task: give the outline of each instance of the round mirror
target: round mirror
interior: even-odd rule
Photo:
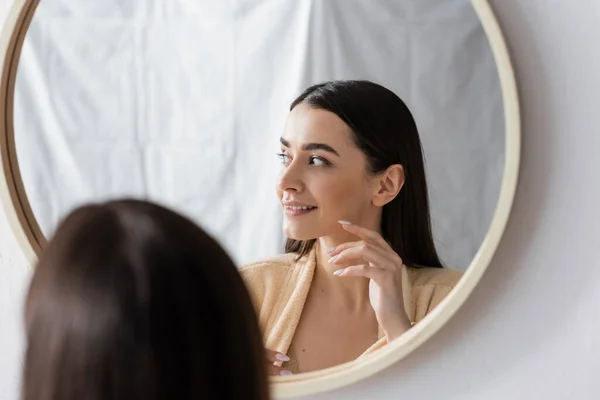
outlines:
[[[309,225],[318,225],[326,204],[336,203],[341,207],[358,207],[360,196],[352,185],[338,190],[335,184],[362,172],[360,163],[372,156],[360,146],[361,135],[369,136],[368,127],[386,125],[397,137],[381,147],[399,146],[415,157],[389,176],[392,195],[380,207],[423,182],[425,198],[412,209],[402,206],[410,217],[430,219],[430,263],[415,261],[404,279],[404,301],[412,328],[395,341],[389,341],[372,308],[359,315],[319,299],[317,280],[322,259],[303,258],[304,276],[295,280],[284,298],[298,310],[273,316],[280,304],[259,312],[267,343],[292,359],[278,365],[294,375],[275,379],[278,393],[285,396],[313,393],[360,379],[400,359],[437,330],[464,301],[487,266],[504,229],[516,185],[519,153],[518,107],[513,75],[500,31],[486,1],[373,0],[193,2],[182,0],[118,0],[102,1],[33,0],[16,2],[3,49],[6,53],[2,85],[2,161],[6,180],[4,201],[24,249],[33,261],[64,215],[83,203],[126,197],[143,198],[166,205],[193,219],[219,240],[245,272],[271,259],[298,266],[299,260],[279,256],[297,218],[316,218]],[[391,91],[404,108],[386,118],[376,96],[365,87]],[[326,103],[342,104],[337,111],[318,104],[302,109],[291,104],[309,87]],[[324,323],[324,310],[341,316],[333,322],[356,337],[352,340],[334,340],[340,335]],[[291,165],[306,155],[312,167],[291,178]],[[415,120],[417,144],[406,142],[408,115]],[[279,279],[262,273],[244,272],[246,280]],[[371,106],[373,121],[361,121],[360,109]],[[354,101],[357,115],[347,115],[346,104]],[[315,325],[329,332],[315,339]],[[375,322],[370,332],[362,332],[365,321]],[[420,160],[424,161],[422,179],[417,177]],[[410,258],[410,248],[400,258]],[[314,318],[308,310],[320,310]]]

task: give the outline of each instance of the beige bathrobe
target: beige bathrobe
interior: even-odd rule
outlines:
[[[316,266],[316,252],[314,248],[311,253],[296,262],[297,254],[290,253],[262,261],[247,264],[239,270],[249,290],[259,318],[259,323],[264,335],[265,347],[282,353],[287,354],[296,330],[309,291]],[[462,276],[461,271],[437,268],[416,268],[406,267],[403,274],[403,292],[405,308],[408,316],[413,323],[418,322],[434,308],[447,295]],[[384,346],[387,342],[380,327],[378,341],[365,351],[364,355]],[[286,366],[295,373],[293,364]]]

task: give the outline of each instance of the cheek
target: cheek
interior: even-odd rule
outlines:
[[[364,183],[357,178],[351,178],[350,175],[339,175],[325,181],[316,182],[311,189],[315,198],[323,208],[334,209],[346,209],[364,206],[366,189]]]

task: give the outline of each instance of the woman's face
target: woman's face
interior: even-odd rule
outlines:
[[[289,113],[281,141],[281,169],[277,183],[277,192],[283,208],[284,216],[283,228],[286,237],[298,240],[305,240],[334,235],[342,231],[337,221],[345,220],[364,225],[372,225],[374,220],[380,215],[380,209],[372,204],[376,181],[367,170],[367,160],[365,155],[353,142],[351,129],[338,117],[333,113],[325,110],[313,108],[305,104],[299,104]]]

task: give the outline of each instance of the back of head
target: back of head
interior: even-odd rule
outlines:
[[[23,380],[23,400],[188,399],[267,399],[268,395],[262,340],[248,293],[232,261],[214,240],[189,220],[167,209],[146,202],[127,200],[82,207],[71,213],[62,223],[40,259],[29,289],[25,312],[27,343]]]

